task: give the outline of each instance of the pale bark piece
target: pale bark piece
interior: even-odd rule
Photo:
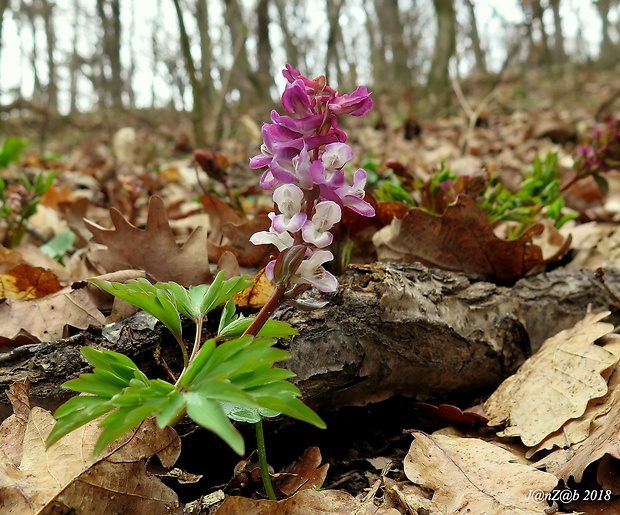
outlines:
[[[290,341],[283,341],[293,356],[284,365],[298,375],[294,382],[302,391],[304,400],[314,408],[326,411],[384,400],[396,394],[423,399],[454,402],[454,396],[484,395],[492,391],[549,337],[581,320],[589,304],[596,310],[606,309],[608,301],[603,289],[590,272],[558,270],[519,281],[513,288],[506,288],[483,282],[471,282],[461,275],[427,268],[419,264],[376,263],[371,265],[354,266],[341,277],[339,291],[322,297],[329,301],[326,307],[307,313],[287,306],[277,312],[277,318],[291,322],[300,333]],[[69,338],[37,345],[20,346],[0,356],[0,386],[4,391],[13,382],[29,377],[32,381],[31,400],[32,404],[54,409],[71,394],[59,386],[64,382],[90,370],[78,351],[84,345],[126,353],[147,375],[166,374],[160,365],[162,357],[175,370],[179,369],[180,354],[171,334],[149,315],[139,311],[127,320],[102,329],[92,328]],[[0,393],[0,418],[8,416],[6,397]],[[605,273],[610,284],[620,280],[618,272],[610,270]]]
[[[144,459],[152,455],[162,453],[164,463],[173,464],[180,452],[180,440],[172,428],[159,429],[153,419],[149,419],[112,444],[97,458],[93,457],[94,444],[102,430],[94,421],[71,433],[49,448],[45,448],[45,442],[55,422],[51,413],[35,406],[30,412],[27,424],[18,426],[23,432],[22,452],[17,461],[14,453],[4,453],[4,447],[12,443],[4,439],[0,444],[0,511],[7,515],[45,514],[72,512],[78,514],[105,513],[130,513],[138,515],[151,515],[180,513],[179,503],[176,494],[155,477],[148,475]],[[16,424],[16,418],[10,417],[1,424],[0,429]]]
[[[559,480],[551,474],[540,471],[530,466],[513,462],[515,457],[511,452],[494,445],[475,438],[464,438],[442,435],[429,435],[415,430],[413,434],[415,439],[404,461],[404,470],[408,479],[418,485],[433,490],[430,512],[450,514],[465,513],[475,513],[491,515],[502,515],[508,513],[515,515],[541,514],[547,505],[531,498],[530,491],[540,490],[546,493],[553,490]]]
[[[156,281],[174,281],[186,286],[210,283],[213,277],[207,257],[207,233],[203,227],[195,228],[183,246],[178,245],[167,218],[165,206],[161,198],[154,196],[150,200],[146,227],[143,231],[129,223],[118,210],[111,208],[110,215],[115,229],[105,229],[92,222],[86,222],[88,228],[93,234],[93,241],[106,246],[107,250],[95,250],[89,254],[89,259],[101,267],[101,273],[133,268],[143,270]]]
[[[505,380],[484,404],[490,426],[507,425],[499,436],[519,436],[525,445],[535,446],[570,420],[583,415],[590,400],[604,396],[607,392],[607,380],[600,374],[618,362],[618,356],[593,343],[613,330],[613,324],[599,322],[610,313],[602,312],[597,314],[589,313],[572,329],[563,331],[548,339],[537,352],[522,365],[517,373]]]

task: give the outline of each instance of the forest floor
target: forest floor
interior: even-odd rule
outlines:
[[[466,505],[471,513],[619,513],[620,505],[620,347],[612,325],[584,308],[582,322],[550,339],[507,382],[490,387],[482,399],[479,391],[450,396],[396,396],[379,403],[320,412],[328,426],[325,431],[297,422],[266,422],[267,455],[275,473],[274,480],[283,498],[277,503],[265,500],[254,456],[240,457],[212,434],[184,421],[176,428],[181,436],[180,458],[165,470],[152,458],[144,477],[167,485],[150,483],[141,500],[108,481],[108,473],[129,479],[136,469],[107,470],[101,462],[134,466],[156,451],[147,447],[115,461],[120,445],[99,461],[81,460],[57,486],[54,471],[37,471],[37,453],[46,453],[31,426],[51,427],[50,416],[28,408],[28,387],[17,387],[0,400],[6,416],[10,403],[15,413],[0,425],[0,505],[8,513],[52,513],[54,507],[73,508],[84,495],[85,474],[101,477],[107,499],[112,491],[136,513],[296,513],[388,514],[459,513]],[[191,279],[166,275],[160,261],[167,255],[163,232],[170,231],[182,245],[199,226],[207,226],[209,236],[201,235],[202,251],[187,254],[195,263],[207,261],[233,274],[259,272],[268,255],[257,251],[246,239],[262,227],[272,201],[258,186],[258,174],[249,170],[248,159],[260,151],[260,121],[243,113],[229,123],[225,139],[213,146],[213,165],[206,172],[193,164],[189,122],[179,114],[138,111],[115,117],[97,112],[50,123],[44,131],[39,116],[16,112],[1,122],[4,135],[26,138],[34,143],[1,173],[8,186],[17,185],[19,173],[59,172],[30,221],[24,240],[11,248],[0,246],[0,347],[7,360],[18,346],[64,341],[90,328],[120,322],[130,313],[113,311],[111,299],[77,284],[97,276],[121,281],[126,268],[159,281]],[[457,201],[475,186],[452,179],[495,176],[508,192],[517,192],[537,158],[557,153],[557,185],[570,180],[579,147],[591,137],[592,131],[620,118],[620,81],[613,72],[574,69],[509,76],[496,86],[487,80],[463,83],[462,99],[446,115],[430,120],[416,120],[388,112],[383,99],[376,97],[378,112],[347,128],[355,154],[355,164],[369,169],[369,191],[379,214],[367,225],[352,217],[343,221],[355,246],[351,262],[418,261],[478,280],[509,287],[524,276],[564,267],[583,270],[620,269],[620,173],[613,165],[604,173],[607,191],[590,175],[562,192],[564,211],[574,216],[557,231],[543,217],[546,207],[532,213],[531,226],[509,239],[510,225],[490,225],[479,207]],[[454,266],[441,246],[414,232],[414,225],[437,223],[433,230],[454,239],[449,245],[469,247],[472,241],[454,235],[455,227],[469,227],[474,219],[487,245],[456,258],[461,265]],[[433,197],[439,211],[430,222],[419,207],[444,161],[454,175]],[[68,443],[62,453],[46,458],[63,468],[75,457]],[[129,225],[147,229],[139,259],[133,257],[136,233]],[[249,453],[253,447],[253,428],[239,425]],[[67,244],[58,237],[51,250],[40,248],[68,230],[74,235]],[[469,265],[479,254],[496,265]],[[115,220],[113,229],[110,208],[116,208],[126,225]],[[153,195],[162,198],[165,210],[148,203]],[[147,222],[156,218],[169,226],[149,229]],[[245,300],[248,313],[261,306],[258,300]],[[40,316],[33,317],[25,307],[36,306]],[[438,408],[420,402],[456,404]],[[510,239],[508,250],[494,250]],[[394,215],[403,221],[398,227],[391,223]],[[44,154],[36,147],[46,137]],[[90,445],[84,432],[80,445]],[[68,319],[69,305],[78,307]],[[7,234],[0,220],[0,238]]]

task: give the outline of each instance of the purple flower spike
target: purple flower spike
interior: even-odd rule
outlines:
[[[374,216],[374,208],[363,200],[367,176],[363,169],[358,169],[354,175],[353,185],[346,184],[344,167],[354,158],[351,146],[345,144],[347,136],[338,126],[338,115],[362,116],[372,108],[372,100],[366,87],[360,86],[351,93],[340,95],[327,85],[324,75],[311,80],[287,64],[283,74],[289,83],[282,95],[282,105],[290,116],[271,111],[271,123],[262,125],[263,143],[260,153],[249,161],[252,169],[266,167],[259,184],[265,189],[275,188],[273,199],[278,208],[268,215],[272,223],[269,231],[258,232],[249,239],[255,244],[273,244],[282,252],[288,252],[294,246],[306,252],[303,261],[300,254],[294,264],[297,269],[295,273],[275,280],[300,284],[309,284],[324,292],[336,291],[338,280],[321,265],[334,258],[330,251],[322,250],[332,244],[334,237],[330,230],[341,220],[343,207],[347,207],[364,216]],[[274,280],[274,276],[277,260],[271,260],[264,271],[269,279]]]
[[[282,96],[282,104],[285,110],[290,113],[294,113],[301,116],[312,116],[313,112],[312,111],[313,106],[316,102],[311,100],[302,81],[296,79],[293,83],[287,86]]]
[[[345,94],[340,96],[336,96],[329,104],[329,108],[335,115],[350,114],[354,116],[362,116],[366,114],[372,109],[373,103],[370,97],[370,93],[365,86],[359,86],[350,94]]]

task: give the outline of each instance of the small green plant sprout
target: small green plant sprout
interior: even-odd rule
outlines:
[[[488,214],[489,223],[495,225],[501,222],[507,222],[507,238],[517,238],[529,227],[543,217],[551,220],[556,228],[560,228],[576,215],[564,212],[565,202],[563,198],[558,175],[558,157],[556,153],[548,153],[544,159],[537,157],[528,173],[522,182],[518,191],[514,193],[502,186],[496,177],[489,178],[488,174],[482,172],[468,176],[460,176],[454,173],[442,162],[441,167],[421,189],[419,207],[433,214],[442,215],[450,203],[455,202],[457,195],[466,195],[475,200],[482,210]]]
[[[184,363],[183,370],[170,382],[160,379],[149,379],[128,357],[112,351],[83,348],[81,353],[94,370],[66,383],[62,387],[84,394],[70,399],[55,412],[57,422],[46,443],[49,447],[65,435],[94,419],[105,415],[100,424],[104,429],[95,445],[95,454],[100,454],[105,447],[150,416],[155,416],[159,427],[174,425],[186,414],[198,424],[219,436],[237,453],[244,454],[244,439],[229,419],[256,422],[262,417],[284,414],[323,428],[324,422],[298,398],[300,391],[287,380],[295,375],[290,371],[272,366],[291,357],[288,352],[273,347],[278,338],[290,336],[297,333],[287,323],[268,320],[256,335],[243,334],[254,319],[236,314],[232,297],[252,284],[246,276],[224,280],[224,272],[219,272],[211,284],[185,288],[173,282],[152,284],[143,278],[123,284],[91,279],[100,288],[143,309],[157,318],[170,330],[181,348]],[[222,305],[218,334],[201,343],[202,326],[209,312]],[[191,351],[187,350],[182,334],[181,315],[188,317],[196,326],[196,334]]]
[[[4,141],[1,149],[0,150],[0,169],[6,168],[11,162],[18,162],[24,149],[28,147],[29,143],[27,140],[13,137],[14,138],[8,138]]]
[[[565,203],[560,186],[560,181],[558,171],[558,154],[549,152],[543,160],[537,155],[530,171],[524,179],[516,193],[512,193],[494,181],[487,187],[483,194],[482,208],[489,213],[489,221],[493,224],[503,221],[515,223],[508,226],[508,238],[514,238],[519,237],[525,229],[533,224],[542,216],[552,221],[555,227],[559,229],[569,220],[573,219],[575,215],[571,213],[564,213]]]
[[[0,228],[5,231],[1,242],[5,247],[13,248],[19,245],[26,231],[28,219],[35,214],[41,198],[51,185],[59,172],[50,172],[45,175],[42,171],[31,181],[24,173],[20,174],[19,181],[14,184],[8,184],[4,179],[0,178]]]

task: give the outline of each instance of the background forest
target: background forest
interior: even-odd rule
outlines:
[[[311,76],[323,74],[342,91],[349,91],[357,84],[365,84],[373,91],[379,125],[416,117],[425,119],[445,112],[454,96],[451,81],[460,76],[475,77],[493,86],[510,76],[517,77],[534,66],[558,72],[573,64],[607,69],[617,62],[620,18],[616,0],[537,0],[509,1],[441,0],[327,0],[319,2],[304,0],[61,0],[0,0],[0,56],[1,60],[0,95],[3,122],[27,111],[42,122],[43,134],[58,123],[57,114],[72,116],[78,112],[162,109],[193,112],[194,147],[229,134],[239,116],[248,112],[257,120],[263,120],[284,86],[278,72],[286,61]]]

